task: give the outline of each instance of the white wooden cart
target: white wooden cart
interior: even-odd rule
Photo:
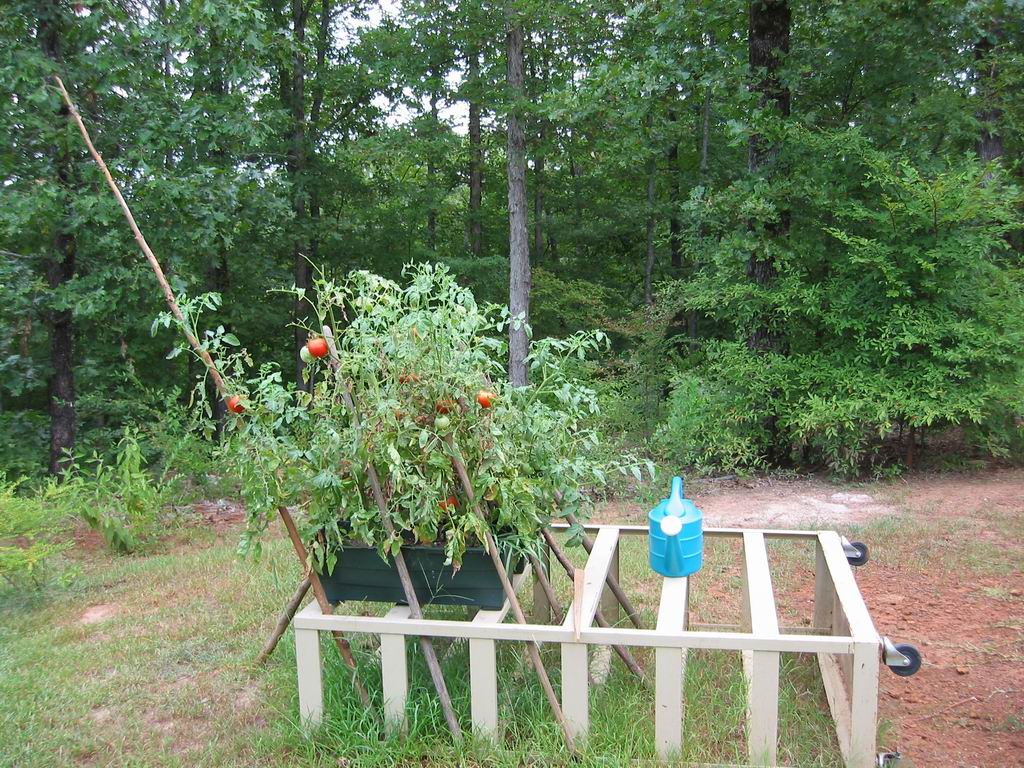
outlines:
[[[645,526],[608,525],[586,527],[597,534],[586,565],[581,606],[571,606],[562,625],[549,625],[548,600],[535,584],[533,624],[503,623],[509,608],[478,612],[472,620],[410,619],[408,607],[396,606],[384,616],[323,615],[314,601],[294,618],[300,713],[305,723],[315,726],[322,717],[323,703],[319,632],[332,631],[379,634],[386,717],[393,728],[402,726],[408,689],[405,640],[409,636],[464,638],[469,641],[472,727],[476,735],[490,737],[498,733],[498,679],[495,641],[532,641],[561,644],[562,706],[575,736],[585,740],[589,728],[588,649],[591,645],[655,647],[655,736],[658,755],[667,760],[678,754],[682,746],[684,676],[688,649],[711,649],[741,652],[748,691],[746,726],[747,749],[750,765],[776,766],[780,657],[782,653],[816,653],[841,749],[847,768],[871,768],[876,765],[876,731],[879,667],[884,641],[877,633],[854,578],[841,537],[833,531],[706,529],[704,535],[742,540],[743,609],[741,626],[691,625],[688,620],[689,582],[687,578],[663,578],[656,629],[592,626],[599,606],[607,618],[619,607],[605,585],[609,572],[617,576],[620,536],[648,534]],[[765,542],[770,539],[800,539],[816,547],[814,616],[812,627],[780,627]],[[517,578],[517,590],[529,576],[528,571]],[[582,617],[578,628],[574,626],[574,615]]]

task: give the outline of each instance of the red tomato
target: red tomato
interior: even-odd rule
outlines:
[[[488,410],[492,405],[497,396],[494,392],[487,390],[479,390],[476,396],[476,400],[481,407]]]
[[[306,345],[307,349],[312,356],[318,358],[323,358],[328,354],[329,350],[326,340],[321,337],[316,337],[309,340]]]
[[[227,401],[227,408],[234,413],[242,413],[246,410],[244,406],[241,402],[241,398],[237,395],[231,395]]]
[[[457,500],[455,496],[450,496],[446,499],[442,500],[438,502],[438,507],[442,510],[454,510],[457,506]]]
[[[435,409],[438,414],[448,414],[455,404],[451,399],[439,400],[435,405]]]

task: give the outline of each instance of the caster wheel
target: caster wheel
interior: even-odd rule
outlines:
[[[847,559],[850,565],[855,566],[864,566],[869,560],[869,550],[867,544],[860,542],[851,542],[850,545],[859,553],[855,555],[847,554]]]
[[[890,666],[889,669],[895,674],[899,676],[908,677],[913,675],[919,671],[922,661],[920,653],[913,645],[903,643],[895,645],[896,650],[905,656],[911,663],[906,666]]]

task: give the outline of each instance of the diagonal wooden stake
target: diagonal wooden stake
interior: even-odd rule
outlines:
[[[570,579],[580,569],[575,569],[549,531],[545,529],[543,533],[545,540]],[[629,649],[621,645],[613,645],[614,650],[629,670],[644,683],[648,682],[642,669]],[[545,579],[549,583],[545,591],[553,608],[558,608],[554,615],[558,616],[561,612],[561,608],[553,594],[549,580]],[[599,607],[595,614],[595,618],[599,626],[603,628],[611,628],[610,624]],[[575,602],[581,602],[577,596]],[[543,589],[545,582],[541,582]],[[559,624],[562,619],[558,619]]]
[[[184,334],[189,343],[203,362],[220,395],[225,398],[229,396],[225,383],[210,354],[200,343],[182,313],[160,264],[137,224],[129,207],[102,157],[94,146],[84,123],[60,77],[53,75],[54,79],[72,118],[76,124],[90,154],[100,169],[123,212],[135,239],[154,272],[172,315],[177,319]],[[279,506],[279,512],[305,571],[307,564],[307,553],[295,529],[294,521],[286,508]],[[334,639],[344,661],[355,673],[356,663],[348,643],[339,632],[334,632]],[[332,610],[321,589],[317,590],[318,580],[314,575],[312,580],[317,599],[323,612],[329,614]],[[365,707],[370,707],[370,700],[365,688],[357,677],[353,676],[353,683]]]
[[[575,741],[557,696],[554,691],[540,655],[539,647],[536,642],[530,640],[527,644],[527,650],[553,713],[563,732],[567,748],[571,753],[576,754]],[[517,623],[522,624],[528,623],[509,578],[493,535],[487,527],[485,535],[486,547],[497,572]],[[471,507],[476,515],[486,523],[486,519],[475,497],[473,487],[452,435],[448,434],[444,440],[450,451],[451,461]]]
[[[639,629],[643,628],[638,613],[633,605],[622,589],[617,577],[609,571],[606,577],[606,582],[610,590],[625,610],[634,626]],[[581,540],[584,548],[589,555],[593,548],[593,542],[589,536],[584,532]],[[567,513],[565,517],[570,526],[577,524],[577,519],[573,513]]]
[[[429,637],[419,636],[419,642],[442,707],[447,724],[455,740],[461,742],[462,734],[432,641]],[[393,556],[412,619],[422,619],[422,610],[403,554],[400,550]],[[367,463],[366,470],[372,493],[379,509],[381,520],[389,536],[397,537],[376,470],[372,463]],[[329,326],[323,326],[323,334],[330,352],[329,364],[335,373],[340,373],[340,361],[332,330]],[[357,429],[360,423],[359,414],[352,396],[348,381],[343,379],[341,384],[342,398]]]
[[[553,615],[555,624],[561,624],[564,619],[564,614],[557,596],[554,590],[550,580],[544,570],[543,566],[535,556],[530,555],[529,559],[534,576],[537,580],[545,594]]]
[[[255,660],[254,665],[259,666],[266,662],[275,649],[280,639],[290,624],[303,599],[310,589],[310,577],[305,577],[300,584],[280,615],[274,630]]]

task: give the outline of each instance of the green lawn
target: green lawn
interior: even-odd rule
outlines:
[[[292,552],[278,540],[257,564],[237,560],[231,535],[219,541],[197,532],[188,541],[165,545],[165,553],[115,558],[99,552],[73,562],[78,574],[67,586],[52,586],[33,596],[3,594],[0,606],[0,765],[21,767],[67,765],[168,766],[376,766],[523,765],[567,763],[558,730],[519,647],[500,644],[500,706],[504,735],[500,753],[480,743],[452,748],[418,652],[410,645],[412,679],[407,739],[386,739],[376,713],[364,711],[350,688],[333,647],[324,640],[326,715],[323,727],[309,738],[298,725],[292,633],[288,633],[267,666],[256,670],[251,663],[299,576]],[[705,651],[689,655],[684,758],[704,762],[743,762],[744,686],[738,654]],[[607,684],[591,687],[592,728],[581,765],[621,765],[630,760],[653,758],[653,692],[633,679],[614,656]],[[815,665],[810,658],[784,657],[780,727],[780,763],[801,766],[840,766],[840,762]],[[725,543],[710,542],[703,579],[695,579],[693,613],[703,621],[727,621],[738,609],[735,552]],[[624,546],[622,580],[652,623],[658,585],[646,567],[643,538]],[[461,722],[469,724],[468,651],[464,643],[437,643]],[[363,677],[372,692],[380,679],[370,638],[353,638]],[[544,647],[545,657],[555,685],[559,685],[557,648]],[[653,671],[652,655],[636,649],[641,664]],[[98,606],[110,607],[92,614],[96,621],[82,622],[87,610]],[[726,585],[711,594],[704,583]],[[568,579],[556,582],[567,595]]]

